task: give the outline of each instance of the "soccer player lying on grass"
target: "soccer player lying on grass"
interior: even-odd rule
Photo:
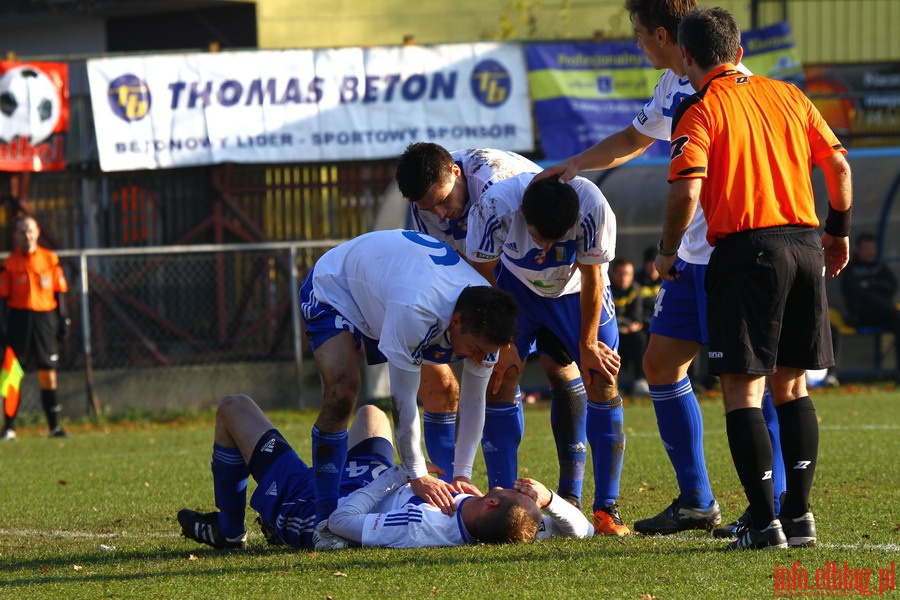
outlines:
[[[253,400],[240,394],[223,397],[217,410],[211,468],[217,512],[202,513],[185,508],[177,513],[183,536],[219,549],[246,548],[245,514],[247,499],[247,476],[252,475],[258,485],[249,503],[259,514],[258,521],[268,542],[323,550],[348,547],[351,541],[367,546],[406,547],[452,546],[483,542],[494,543],[525,541],[557,535],[592,537],[592,526],[580,511],[532,479],[517,479],[513,489],[495,489],[485,495],[455,494],[455,513],[450,517],[413,494],[404,469],[394,466],[390,424],[384,412],[370,404],[360,408],[349,432],[349,454],[342,473],[340,505],[328,521],[324,521],[316,528],[313,469],[303,462]]]

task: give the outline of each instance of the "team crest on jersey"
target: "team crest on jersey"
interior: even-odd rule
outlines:
[[[565,248],[561,246],[558,246],[554,248],[556,255],[556,260],[561,263],[565,262],[566,254]]]
[[[535,255],[534,262],[539,265],[543,265],[546,261],[546,252],[542,251]]]

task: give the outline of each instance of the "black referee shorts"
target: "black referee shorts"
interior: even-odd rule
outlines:
[[[803,369],[820,369],[832,366],[834,362],[825,286],[824,258],[820,235],[814,228],[793,226],[767,228],[732,234],[717,242],[708,266],[705,283],[708,298],[707,315],[709,330],[709,371],[714,374],[732,373],[764,376],[774,374],[777,365]]]
[[[22,366],[25,371],[44,370],[54,370],[58,368],[59,354],[57,338],[58,326],[58,316],[56,311],[39,312],[16,309],[10,309],[7,316],[7,322],[9,337],[9,342]]]

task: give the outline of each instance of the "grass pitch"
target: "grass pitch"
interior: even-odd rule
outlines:
[[[721,553],[722,542],[698,531],[663,538],[634,535],[624,539],[558,540],[518,546],[404,550],[358,549],[323,554],[268,546],[253,524],[254,512],[248,511],[249,550],[223,553],[182,538],[174,514],[184,506],[207,511],[214,508],[209,464],[212,440],[212,412],[162,422],[70,423],[71,439],[46,439],[43,428],[20,428],[20,441],[0,445],[0,598],[46,599],[153,598],[171,599],[308,598],[314,599],[425,598],[621,598],[639,600],[697,598],[752,598],[880,595],[898,597],[892,564],[900,554],[900,460],[900,393],[891,387],[846,388],[813,392],[821,424],[820,457],[812,502],[820,540],[816,549]],[[626,404],[627,446],[619,504],[627,524],[663,509],[677,493],[674,476],[658,437],[651,402],[637,401]],[[701,400],[706,426],[706,452],[711,481],[726,520],[734,519],[746,504],[731,463],[719,396],[711,395]],[[553,484],[557,472],[547,404],[526,406],[526,432],[520,455],[522,474]],[[316,414],[309,412],[277,412],[270,417],[305,459],[310,455],[309,433]],[[584,501],[590,507],[594,486],[587,480]],[[837,589],[836,571],[842,571],[843,588]],[[476,472],[476,483],[484,484],[484,471]],[[848,589],[850,568],[856,572]]]

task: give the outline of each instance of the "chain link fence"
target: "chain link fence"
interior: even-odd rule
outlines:
[[[124,408],[153,404],[150,398],[138,397],[155,393],[168,395],[167,406],[202,404],[219,397],[209,392],[238,372],[256,373],[262,380],[274,369],[288,382],[297,382],[297,390],[281,389],[285,398],[297,398],[304,359],[310,356],[301,328],[296,291],[319,255],[344,240],[323,241],[66,251],[59,252],[70,288],[65,300],[72,323],[69,336],[61,347],[60,393],[68,414],[78,415],[83,405],[77,397],[87,398],[87,408],[118,411]],[[40,412],[39,390],[33,373],[27,373],[22,384],[21,415]],[[98,389],[128,391],[124,393],[98,393]],[[127,384],[129,377],[138,384]]]

